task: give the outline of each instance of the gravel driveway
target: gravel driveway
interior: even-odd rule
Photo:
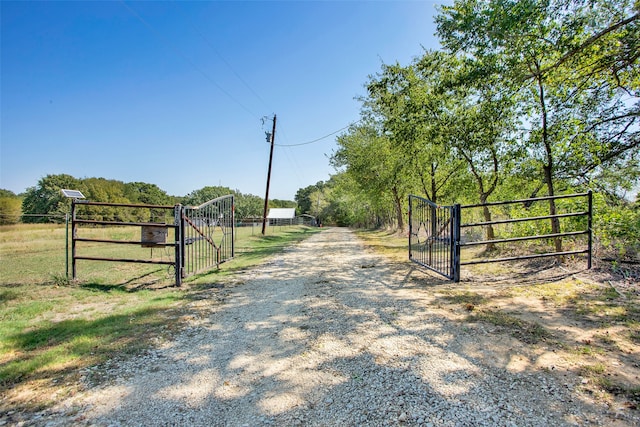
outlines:
[[[448,319],[433,303],[434,286],[424,284],[433,279],[407,263],[393,264],[366,249],[350,229],[328,228],[274,258],[267,264],[235,276],[236,285],[211,290],[205,315],[197,316],[174,339],[110,369],[108,380],[59,405],[74,423],[100,426],[171,425],[210,426],[390,426],[540,426],[626,424],[609,418],[602,407],[577,393],[574,381],[543,370],[510,368],[509,361],[490,360],[482,349],[491,344],[485,333]]]

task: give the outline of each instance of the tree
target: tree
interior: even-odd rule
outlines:
[[[317,199],[317,204],[314,208],[325,223],[334,223],[340,226],[371,227],[380,227],[386,222],[381,219],[386,216],[384,212],[389,209],[386,203],[377,203],[366,195],[350,174],[340,172],[332,176],[323,188]]]
[[[496,190],[505,172],[504,163],[518,161],[521,155],[515,142],[513,129],[517,126],[513,106],[513,98],[509,89],[491,78],[491,73],[478,69],[477,64],[470,63],[463,58],[448,54],[445,67],[440,63],[435,64],[439,69],[433,70],[434,61],[422,61],[418,63],[423,74],[437,77],[432,83],[444,104],[442,115],[449,116],[440,121],[449,125],[443,126],[446,145],[452,147],[455,156],[464,159],[476,189],[477,203],[486,204],[489,198]],[[485,240],[490,241],[495,238],[493,225],[484,226]],[[493,220],[488,206],[483,206],[484,221],[489,223]],[[486,250],[493,250],[495,245],[489,242]]]
[[[447,130],[451,123],[449,114],[450,98],[443,92],[441,83],[443,79],[448,79],[450,57],[440,52],[428,51],[407,67],[397,65],[383,66],[383,71],[368,84],[370,96],[369,109],[382,117],[384,132],[388,135],[404,164],[402,172],[409,187],[421,191],[431,202],[438,203],[442,197],[446,198],[451,196],[452,184],[460,170],[460,161],[454,157],[450,142],[447,138]]]
[[[589,183],[601,170],[626,164],[638,154],[638,91],[640,83],[638,76],[638,9],[628,1],[588,1],[567,2],[548,0],[507,1],[503,0],[458,0],[451,6],[443,7],[437,19],[438,33],[444,46],[451,52],[464,55],[480,67],[488,65],[497,80],[513,88],[517,112],[522,115],[528,127],[522,139],[530,157],[537,160],[540,176],[549,196],[556,195],[555,180],[562,180]],[[560,231],[558,218],[552,218],[551,225],[553,234]],[[549,214],[556,215],[556,204],[550,201]],[[558,237],[555,241],[557,252],[563,249]]]
[[[261,197],[249,194],[238,193],[236,193],[235,205],[235,216],[237,219],[262,217],[264,206],[264,199]]]
[[[70,201],[62,194],[60,190],[65,188],[70,189],[77,189],[81,191],[86,191],[80,180],[66,174],[61,174],[57,175],[49,175],[40,179],[35,187],[31,187],[26,190],[22,204],[23,222],[39,223],[42,222],[63,222],[64,215],[69,213],[70,207]]]
[[[315,185],[311,185],[304,188],[302,188],[297,191],[294,199],[297,204],[297,208],[298,214],[311,214],[317,199],[312,196],[312,192],[313,193],[317,191],[322,191],[325,185],[324,181],[318,181]]]
[[[407,193],[403,170],[406,164],[394,148],[388,136],[379,133],[372,125],[356,125],[351,128],[347,134],[338,137],[338,144],[340,148],[333,155],[331,161],[336,168],[345,168],[344,172],[350,175],[370,201],[391,202],[395,212],[395,224],[401,231],[404,227],[403,206]]]
[[[297,206],[296,202],[288,200],[276,199],[272,199],[270,200],[269,201],[269,206],[275,208],[294,208]]]
[[[132,203],[156,205],[170,205],[175,203],[174,198],[170,196],[156,185],[142,182],[133,182],[124,184],[124,196]]]
[[[208,201],[231,194],[235,194],[235,192],[229,188],[220,186],[206,186],[198,190],[195,190],[185,196],[183,200],[183,204],[193,206],[197,206]]]
[[[0,225],[7,225],[20,223],[22,199],[9,190],[0,189]]]

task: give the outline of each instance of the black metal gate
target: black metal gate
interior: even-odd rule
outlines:
[[[102,261],[169,265],[174,267],[176,285],[180,286],[183,278],[204,271],[220,264],[234,257],[234,195],[228,195],[207,202],[199,206],[171,206],[124,204],[72,200],[72,278],[76,279],[78,260]],[[140,229],[140,239],[80,237],[79,228],[91,229],[112,227],[125,228],[132,227]],[[116,251],[113,245],[127,245],[138,248],[136,250]],[[151,248],[151,256],[145,260],[140,249]],[[168,249],[154,252],[152,249]],[[118,236],[130,233],[118,233]]]
[[[454,242],[457,240],[454,235],[455,230],[454,223],[454,206],[439,206],[427,199],[411,195],[409,199],[409,256],[410,260],[450,279],[454,279],[456,264],[456,254]]]
[[[214,199],[196,207],[188,206],[182,207],[181,214],[181,237],[183,277],[201,272],[233,258],[234,254],[234,195],[228,195]]]
[[[570,255],[585,254],[587,259],[587,269],[592,267],[592,220],[593,214],[592,191],[584,193],[544,197],[462,206],[458,204],[451,206],[440,206],[426,199],[413,195],[409,195],[409,256],[410,260],[457,282],[460,281],[461,265],[467,265],[511,261],[547,257],[560,257]],[[586,246],[582,249],[541,252],[501,258],[478,259],[461,262],[461,248],[467,246],[520,242],[525,241],[558,239],[572,236],[586,236]],[[571,218],[585,218],[584,228],[567,230],[557,233],[537,235],[523,235],[485,240],[461,239],[461,229],[527,222],[534,223],[538,221],[554,219]],[[504,219],[469,223],[463,223],[462,212],[477,208],[486,208],[514,204],[522,204],[529,207],[534,202],[563,200],[564,199],[583,199],[582,206],[571,206],[566,212],[540,216]]]

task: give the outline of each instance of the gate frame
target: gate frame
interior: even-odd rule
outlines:
[[[185,272],[185,222],[185,210],[202,208],[227,198],[231,198],[231,215],[229,222],[231,233],[224,233],[223,239],[230,235],[231,256],[222,260],[218,254],[216,258],[216,265],[234,257],[235,249],[235,200],[233,195],[227,195],[209,201],[199,206],[166,205],[135,204],[100,202],[94,202],[86,200],[72,200],[71,207],[71,226],[72,279],[76,280],[77,274],[76,260],[85,260],[150,264],[174,265],[176,286],[181,286],[183,278],[187,276]],[[110,244],[127,244],[132,245],[151,244],[157,247],[175,247],[174,261],[151,260],[81,256],[77,255],[76,242],[90,242]],[[173,242],[155,243],[145,242],[141,239],[136,241],[82,238],[77,237],[78,224],[113,226],[155,227],[175,230]],[[78,219],[76,214],[77,205],[86,206],[98,206],[169,210],[173,211],[174,224],[147,222],[105,221],[83,219]]]
[[[187,253],[186,246],[188,245],[186,237],[187,233],[186,230],[195,230],[207,244],[216,250],[215,263],[217,267],[222,263],[234,257],[235,253],[235,195],[229,194],[208,201],[198,206],[181,206],[181,210],[179,218],[180,227],[182,231],[180,244],[182,248],[181,261],[183,272],[183,276],[187,276],[200,273],[214,266],[212,265],[206,265],[201,268],[194,266],[187,273]],[[230,232],[223,230],[223,237],[221,241],[221,245],[230,250],[230,254],[225,254],[224,259],[221,253],[220,247],[203,232],[192,220],[199,221],[208,221],[212,217],[199,215],[192,219],[186,212],[204,209],[211,205],[222,202],[228,199],[230,199],[230,217],[225,219],[225,226],[230,227]],[[225,241],[226,236],[231,236],[230,248],[228,248],[229,244]],[[220,221],[220,217],[214,220]]]
[[[455,204],[451,206],[439,206],[428,200],[417,196],[409,195],[409,257],[413,262],[411,248],[412,224],[412,211],[411,198],[417,198],[427,202],[433,207],[444,208],[452,208],[452,218],[451,222],[453,227],[451,243],[452,259],[452,272],[451,277],[417,261],[417,263],[451,279],[456,283],[460,281],[461,266],[485,263],[490,263],[578,254],[587,254],[587,268],[592,269],[593,239],[592,223],[593,219],[593,201],[592,190],[586,192],[566,195],[550,196],[516,200],[467,205]],[[533,240],[538,240],[569,236],[584,235],[587,234],[587,248],[582,250],[555,252],[490,259],[461,262],[461,248],[465,246]],[[469,242],[461,243],[461,228],[467,228],[498,224],[502,224],[558,218],[572,217],[587,216],[587,226],[585,230],[560,233],[517,237]],[[532,203],[537,201],[566,199],[580,197],[586,197],[588,210],[568,213],[525,218],[521,218],[462,224],[462,210],[481,207],[523,203]]]
[[[86,200],[77,200],[73,199],[71,208],[72,212],[72,277],[74,281],[77,276],[76,260],[83,260],[153,264],[174,265],[175,273],[176,286],[181,286],[182,280],[182,269],[179,262],[182,257],[182,249],[181,240],[182,230],[175,220],[178,216],[182,206],[178,204],[173,206],[167,205],[129,204],[122,203],[94,202]],[[157,243],[153,246],[174,246],[175,250],[175,257],[174,261],[161,261],[145,260],[125,258],[112,258],[80,256],[76,255],[76,242],[91,242],[113,244],[122,244],[139,245],[143,243],[142,241],[131,241],[100,239],[81,238],[77,237],[77,228],[78,224],[125,226],[133,226],[140,227],[149,226],[175,230],[174,235],[174,242],[162,243]],[[76,205],[139,208],[154,209],[173,210],[174,214],[174,224],[143,222],[105,221],[76,219]]]
[[[425,198],[413,195],[409,195],[409,233],[408,237],[409,241],[409,259],[413,262],[424,267],[449,279],[454,279],[457,265],[456,257],[460,255],[455,251],[456,246],[452,243],[456,240],[456,229],[459,235],[459,228],[456,223],[455,206],[440,206]],[[429,261],[420,260],[416,260],[413,255],[412,248],[412,237],[418,235],[420,228],[414,233],[413,226],[414,200],[419,201],[423,206],[427,206],[430,211],[429,220],[421,222],[421,225],[427,221],[431,227],[431,235],[423,244],[427,245],[429,241],[435,239],[445,231],[448,231],[447,236],[449,243],[448,255],[445,260],[445,269],[440,269],[442,262],[432,263],[432,250],[429,251]],[[439,215],[436,210],[448,210],[449,217],[439,231],[437,228]]]

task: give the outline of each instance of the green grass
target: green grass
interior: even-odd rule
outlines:
[[[128,292],[123,287],[115,286],[109,289],[86,285],[61,287],[25,284],[2,290],[3,308],[0,314],[0,385],[3,389],[36,379],[51,379],[72,369],[76,369],[104,361],[125,349],[129,352],[145,347],[167,323],[168,314],[177,308],[183,297],[182,292],[176,289],[154,290],[144,290],[137,292]]]
[[[592,356],[604,354],[606,350],[598,346],[589,344],[585,344],[577,346],[571,350],[572,353],[580,355]]]
[[[51,280],[53,274],[65,274],[65,225],[39,224],[28,225],[0,226],[0,284],[12,284],[21,283],[22,278],[27,278],[32,283],[43,283]]]
[[[363,239],[367,246],[380,253],[392,259],[402,261],[408,260],[408,236],[394,231],[384,230],[359,230],[355,233],[362,239]]]
[[[29,224],[31,225],[0,226],[0,286],[26,283],[35,284],[63,284],[66,278],[66,253],[65,226],[49,224]],[[109,284],[150,284],[170,286],[175,279],[173,266],[161,265],[79,260],[76,263],[76,276],[79,281]],[[261,233],[261,227],[240,227],[236,229],[236,257],[238,261],[231,264],[233,269],[243,268],[260,263],[263,258],[320,230],[316,228],[301,226],[272,226],[267,228],[265,237]],[[75,253],[79,256],[88,256],[170,261],[174,259],[174,248],[146,248],[136,245],[121,245],[86,242],[78,242]],[[91,228],[84,227],[78,229],[78,236],[85,238],[135,241],[140,239],[140,230],[136,227],[113,227]],[[166,240],[171,243],[174,238],[171,230]],[[71,277],[71,259],[69,259],[69,277]]]
[[[173,287],[173,277],[162,268],[133,264],[86,262],[79,266],[81,280],[74,282],[65,281],[64,264],[56,263],[64,252],[64,226],[33,225],[0,229],[1,278],[0,290],[0,393],[4,397],[0,409],[31,409],[35,406],[46,406],[54,384],[66,383],[61,378],[77,376],[80,369],[122,356],[135,353],[150,346],[158,339],[169,336],[180,324],[180,318],[192,292],[199,292],[198,285],[214,283],[220,278],[264,262],[265,258],[281,251],[321,230],[308,227],[272,227],[266,236],[239,228],[236,243],[236,258],[207,273],[188,278],[182,288]],[[31,393],[40,389],[39,399],[20,399],[26,388]],[[29,247],[29,251],[17,250],[18,240]],[[93,230],[97,234],[110,232],[102,230]],[[35,241],[28,241],[28,236],[34,237]]]
[[[585,365],[581,366],[579,371],[582,376],[602,375],[606,373],[606,367],[604,364],[600,363],[596,363],[596,364],[589,365]]]

